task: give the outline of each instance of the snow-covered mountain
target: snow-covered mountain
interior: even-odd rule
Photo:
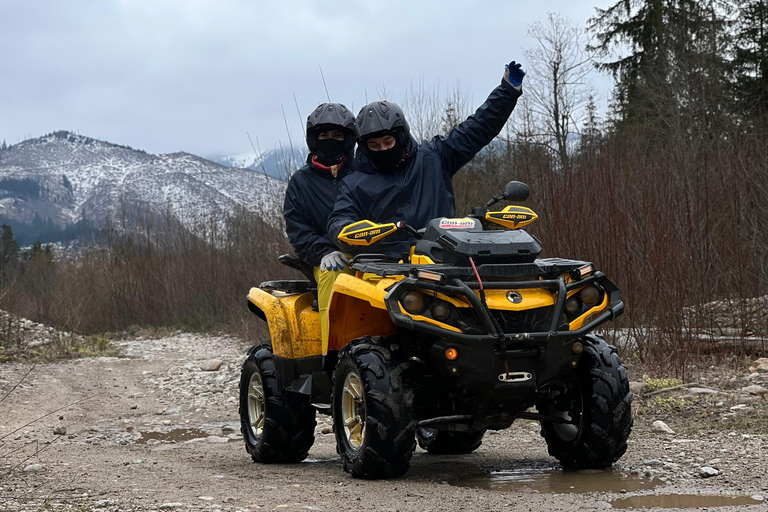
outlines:
[[[0,151],[0,218],[22,226],[43,220],[61,228],[83,220],[99,227],[106,218],[116,219],[126,213],[147,211],[166,212],[169,208],[177,218],[187,225],[206,217],[224,217],[239,205],[255,210],[280,204],[285,190],[285,182],[248,169],[227,167],[188,153],[177,153],[156,155],[60,130],[45,136],[24,141]]]
[[[305,163],[307,157],[308,151],[306,147],[296,148],[280,148],[257,154],[253,152],[239,155],[219,156],[211,156],[206,158],[212,161],[228,167],[243,168],[247,168],[266,175],[284,180]]]

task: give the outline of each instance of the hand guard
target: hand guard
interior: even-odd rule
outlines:
[[[326,270],[340,270],[344,268],[348,264],[348,260],[342,252],[338,251],[334,251],[324,256],[321,261],[320,267],[321,271]]]

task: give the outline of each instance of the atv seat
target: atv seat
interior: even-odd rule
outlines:
[[[303,274],[316,289],[317,284],[313,272],[313,267],[291,254],[285,254],[278,257],[278,261],[282,264],[294,269]]]
[[[291,254],[285,254],[278,257],[278,261],[282,264],[301,272],[307,279],[307,281],[277,281],[266,283],[262,283],[262,285],[267,284],[269,288],[277,289],[288,288],[284,290],[290,293],[304,293],[311,290],[315,299],[312,304],[312,309],[318,312],[318,298],[317,283],[315,279],[312,266],[304,262],[297,257]]]

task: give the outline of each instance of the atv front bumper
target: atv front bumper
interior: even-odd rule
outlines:
[[[446,375],[456,380],[459,387],[470,388],[491,385],[525,383],[529,386],[541,387],[554,380],[565,371],[572,371],[579,359],[580,351],[576,342],[606,322],[614,319],[623,313],[624,307],[618,287],[601,272],[596,272],[591,276],[569,283],[561,275],[557,279],[524,281],[490,282],[484,283],[484,289],[503,289],[510,290],[545,288],[555,292],[557,296],[553,309],[550,330],[546,332],[506,332],[502,343],[489,313],[474,290],[479,289],[479,284],[455,279],[444,285],[411,277],[404,278],[390,289],[385,299],[390,316],[398,328],[419,332],[440,338],[432,347],[430,357]],[[468,334],[417,321],[402,312],[398,301],[411,290],[434,292],[463,298],[471,304],[477,318],[488,334]],[[598,284],[608,296],[608,306],[577,330],[559,330],[568,292],[593,283]],[[449,362],[444,356],[445,350],[452,347],[458,349],[459,357]]]

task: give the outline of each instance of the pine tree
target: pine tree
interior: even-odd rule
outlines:
[[[0,278],[4,283],[13,278],[17,273],[19,261],[19,246],[15,239],[11,226],[5,224],[1,224],[2,234],[0,234]]]
[[[589,29],[596,41],[591,48],[605,59],[611,52],[628,48],[629,55],[600,63],[598,68],[612,73],[616,81],[615,101],[621,123],[652,123],[663,128],[677,123],[689,128],[696,123],[710,124],[715,113],[724,112],[722,104],[726,88],[722,86],[723,77],[727,75],[725,40],[726,34],[722,0],[620,0],[609,9],[597,9],[597,15],[589,21]]]
[[[748,110],[754,109],[759,114],[765,115],[768,111],[768,0],[738,0],[738,15],[736,19],[734,34],[734,40],[735,54],[733,63],[735,68],[736,82],[736,87],[742,107]]]
[[[582,134],[582,144],[588,146],[593,145],[602,138],[602,131],[600,127],[600,120],[593,94],[590,95],[586,109],[587,115]]]

